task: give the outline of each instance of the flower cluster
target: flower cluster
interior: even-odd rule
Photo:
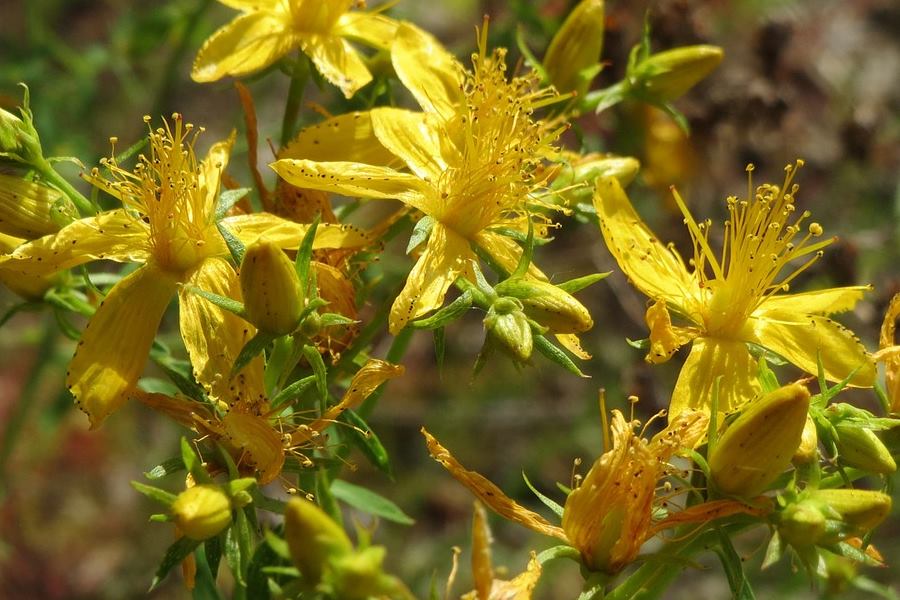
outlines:
[[[198,83],[259,74],[274,64],[291,77],[281,143],[265,173],[258,169],[255,105],[248,89],[237,83],[245,112],[252,183],[243,188],[230,168],[236,132],[200,151],[205,131],[178,114],[145,118],[146,138],[121,155],[115,150],[81,178],[94,189],[89,200],[57,173],[43,152],[26,97],[20,116],[0,110],[0,156],[14,168],[0,175],[0,280],[28,306],[52,309],[75,344],[65,383],[94,430],[130,402],[140,402],[185,430],[179,456],[148,472],[153,480],[181,471],[178,493],[135,481],[135,489],[166,506],[154,519],[173,523],[177,539],[162,561],[154,586],[181,562],[188,587],[195,586],[198,560],[215,574],[223,546],[239,597],[338,598],[413,598],[412,590],[384,567],[385,547],[370,544],[372,532],[358,524],[355,541],[345,532],[340,502],[391,521],[411,522],[396,504],[341,478],[354,449],[384,474],[394,475],[386,449],[367,422],[388,381],[404,374],[403,349],[414,330],[432,329],[442,359],[445,329],[481,310],[486,339],[474,370],[483,371],[494,349],[526,368],[541,356],[578,377],[590,356],[576,337],[615,317],[611,307],[591,306],[573,295],[609,275],[601,272],[556,282],[552,232],[588,221],[632,286],[647,297],[647,339],[637,343],[652,364],[685,359],[664,411],[645,423],[602,404],[603,451],[584,475],[574,475],[560,502],[531,488],[560,521],[556,525],[462,464],[423,427],[430,455],[476,496],[472,564],[475,587],[464,599],[530,599],[547,561],[566,557],[578,563],[585,578],[583,598],[628,598],[639,589],[656,595],[696,553],[716,549],[734,586],[746,585],[731,540],[755,525],[773,531],[765,566],[790,551],[815,577],[820,563],[836,555],[865,565],[884,563],[869,536],[890,511],[887,479],[896,469],[895,456],[879,435],[899,422],[836,399],[842,389],[876,387],[878,360],[886,364],[887,412],[899,410],[900,357],[893,335],[900,301],[891,303],[876,354],[829,315],[852,310],[872,286],[793,290],[833,241],[798,200],[800,160],[788,166],[782,183],[753,186],[751,165],[746,197],[729,197],[723,230],[695,216],[675,188],[671,191],[692,243],[686,255],[659,240],[638,214],[625,190],[640,172],[634,158],[607,154],[565,133],[593,115],[627,100],[662,107],[676,128],[685,121],[671,103],[712,72],[724,57],[716,46],[693,46],[652,53],[647,37],[633,49],[622,82],[596,90],[606,22],[602,0],[581,0],[554,35],[542,60],[512,61],[508,48],[490,46],[488,18],[476,31],[476,51],[461,61],[426,30],[350,0],[220,0],[242,13],[201,45],[190,76]],[[560,544],[532,557],[524,572],[509,580],[495,576],[485,507]],[[310,77],[333,85],[360,110],[295,119]],[[398,273],[372,267],[395,236],[408,240]],[[283,524],[263,532],[257,510],[283,515]],[[780,385],[774,366],[790,368],[795,382]],[[354,222],[354,211],[368,204],[376,217]],[[397,338],[383,359],[377,339]],[[167,380],[145,377],[149,360]],[[403,108],[400,91],[419,108]],[[101,260],[120,266],[102,271]]]

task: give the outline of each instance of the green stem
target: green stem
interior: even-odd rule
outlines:
[[[67,195],[77,208],[82,215],[93,215],[97,213],[97,208],[83,195],[58,173],[45,158],[33,165],[44,179],[55,186]]]
[[[753,525],[746,522],[723,526],[718,530],[708,530],[680,541],[667,544],[663,551],[652,557],[619,585],[605,596],[605,600],[650,600],[661,597],[671,583],[688,566],[693,555],[717,545],[722,531],[731,536]]]
[[[307,60],[304,55],[301,55],[294,66],[282,123],[281,143],[281,147],[286,146],[293,136],[302,101],[304,91],[308,78],[309,72],[309,68]]]

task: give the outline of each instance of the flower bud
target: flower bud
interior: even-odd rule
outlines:
[[[602,50],[605,21],[604,0],[582,0],[568,16],[552,40],[544,58],[543,65],[552,84],[562,93],[573,92],[582,96],[587,90],[593,77],[600,69],[599,61]]]
[[[778,531],[784,540],[796,547],[802,547],[814,545],[823,538],[827,530],[827,519],[819,503],[806,500],[792,503],[782,511],[778,520]]]
[[[489,335],[500,343],[502,348],[508,351],[515,358],[524,362],[530,358],[533,347],[533,340],[531,328],[520,301],[514,298],[501,297],[491,305],[485,318],[484,323]]]
[[[807,417],[810,395],[803,385],[794,383],[780,388],[751,403],[723,434],[713,449],[709,458],[710,476],[718,490],[725,494],[748,497],[759,494],[786,469],[800,444]]]
[[[28,108],[28,96],[26,92],[25,104],[22,110],[24,119],[0,108],[0,156],[5,156],[24,163],[33,164],[44,160],[38,134],[31,121],[31,114]]]
[[[189,488],[179,494],[173,503],[171,507],[175,522],[181,531],[189,538],[202,541],[216,536],[231,524],[232,518],[232,510],[231,501],[223,489],[216,485],[204,484]]]
[[[853,489],[823,489],[810,492],[809,499],[820,502],[839,517],[841,521],[852,527],[854,534],[863,535],[875,528],[889,515],[892,504],[891,497],[881,492],[869,490]]]
[[[364,600],[374,597],[382,598],[391,597],[391,593],[399,591],[400,583],[393,577],[382,572],[382,566],[385,556],[385,548],[378,546],[372,546],[359,551],[351,553],[335,558],[331,564],[334,572],[329,576],[333,579],[332,586],[336,597],[348,600]]]
[[[842,422],[834,426],[837,433],[836,444],[839,456],[844,464],[873,473],[886,474],[893,474],[896,470],[896,463],[885,445],[872,430],[854,425],[849,422]]]
[[[304,294],[293,263],[278,246],[261,238],[247,247],[240,269],[241,287],[247,319],[262,331],[277,335],[286,335],[294,331],[304,305]]]
[[[609,154],[591,153],[586,155],[572,158],[570,162],[559,164],[550,187],[554,190],[558,190],[580,184],[589,184],[584,187],[573,191],[584,191],[584,195],[588,201],[593,193],[594,184],[597,179],[607,177],[615,177],[623,187],[631,183],[636,176],[640,168],[640,162],[634,158]]]
[[[719,64],[723,58],[723,51],[719,47],[707,45],[697,45],[678,48],[652,55],[637,65],[635,71],[631,74],[632,88],[642,96],[646,96],[655,101],[664,103],[673,101],[685,94],[688,90],[710,74]]]
[[[817,431],[815,423],[810,416],[808,416],[802,432],[800,444],[791,460],[796,464],[808,464],[814,462],[818,457],[818,440]]]
[[[65,195],[50,187],[17,177],[0,173],[0,232],[29,240],[49,234],[54,233],[78,217],[75,206]]]
[[[519,300],[526,315],[554,333],[581,333],[593,327],[591,315],[585,307],[570,294],[548,282],[523,278],[516,278],[504,281],[498,284],[495,289],[501,296],[510,297]]]
[[[352,543],[342,528],[314,503],[302,498],[295,498],[289,501],[285,509],[285,526],[284,533],[292,560],[310,584],[315,585],[321,581],[325,565],[354,552]]]

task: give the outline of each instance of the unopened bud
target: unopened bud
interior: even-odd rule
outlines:
[[[598,179],[606,177],[615,177],[623,187],[632,182],[640,169],[640,164],[637,159],[629,157],[591,153],[569,163],[560,164],[550,187],[554,190],[558,190],[571,186],[581,184],[587,184],[586,186],[575,191],[584,190],[584,194],[588,201],[593,192],[594,184]]]
[[[653,100],[664,103],[673,101],[685,94],[688,90],[710,74],[723,59],[723,51],[719,47],[707,45],[698,45],[678,48],[655,54],[638,64],[634,72],[631,76],[633,89]]]
[[[195,540],[206,540],[217,535],[231,524],[232,518],[232,506],[229,498],[223,489],[216,485],[204,484],[189,488],[179,494],[173,503],[171,507],[175,522],[181,531],[188,537]]]
[[[785,508],[781,513],[778,520],[778,531],[784,540],[796,547],[804,547],[813,545],[822,539],[827,530],[827,520],[820,503],[803,500],[792,504]]]
[[[504,281],[498,284],[495,289],[501,296],[515,298],[521,302],[525,314],[553,333],[581,333],[591,328],[593,323],[590,313],[574,296],[548,282],[523,278],[516,278]]]
[[[890,452],[884,444],[872,430],[861,427],[855,426],[850,422],[842,422],[834,426],[838,436],[836,442],[838,453],[844,464],[873,473],[890,474],[896,472],[896,463]]]
[[[285,511],[285,526],[284,533],[292,560],[310,584],[315,585],[321,581],[325,565],[354,552],[352,543],[342,528],[336,523],[317,505],[303,498],[293,498],[287,504]]]
[[[261,238],[247,247],[240,269],[241,287],[247,319],[262,331],[277,335],[285,335],[294,332],[304,304],[304,294],[293,263],[278,246]]]
[[[382,598],[389,597],[400,588],[399,582],[394,578],[382,572],[382,566],[385,556],[385,548],[378,546],[372,546],[359,551],[347,554],[335,559],[332,563],[333,571],[333,586],[336,597],[348,600],[364,600],[374,597]]]
[[[33,125],[28,104],[28,95],[26,90],[25,100],[21,111],[24,119],[0,108],[0,156],[4,156],[20,162],[34,164],[44,160],[38,134]]]
[[[851,527],[853,535],[864,535],[876,527],[889,515],[892,504],[891,497],[881,492],[869,490],[853,489],[824,489],[811,491],[808,497],[814,501],[822,503],[832,514]]]
[[[817,460],[818,456],[818,437],[815,422],[808,416],[802,432],[800,444],[795,453],[792,460],[796,464],[808,464]]]
[[[49,234],[54,233],[78,217],[76,208],[67,197],[53,188],[17,177],[0,173],[0,232],[29,240]]]
[[[780,388],[751,403],[723,434],[713,449],[709,461],[711,477],[718,490],[726,494],[749,497],[759,494],[786,469],[801,443],[802,433],[807,420],[810,394],[803,385],[794,383]]]
[[[544,58],[543,65],[552,84],[562,93],[573,92],[582,96],[587,90],[591,81],[600,69],[599,61],[602,50],[605,24],[604,0],[582,0],[568,16],[552,40]]]
[[[515,358],[524,362],[530,358],[533,347],[533,340],[531,328],[520,301],[514,298],[504,298],[497,299],[491,306],[483,322],[490,336],[500,343],[502,348],[507,351]]]

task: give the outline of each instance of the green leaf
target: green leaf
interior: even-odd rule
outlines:
[[[134,489],[145,496],[153,500],[161,503],[167,506],[171,506],[177,496],[165,490],[156,487],[147,485],[136,481],[132,481],[131,484]]]
[[[331,492],[336,498],[361,511],[404,525],[412,525],[415,521],[401,510],[396,504],[380,495],[365,488],[340,480],[334,480],[331,485]]]
[[[778,562],[782,557],[784,549],[784,544],[780,536],[776,530],[767,546],[763,562],[760,569],[764,570]]]
[[[278,336],[262,331],[258,331],[242,348],[231,370],[230,377],[234,377],[238,373],[252,361],[257,356]]]
[[[434,330],[443,327],[464,315],[472,307],[472,293],[469,291],[465,291],[448,305],[440,309],[430,316],[410,322],[408,326],[418,329],[429,329]]]
[[[371,464],[387,475],[389,478],[393,479],[393,474],[388,454],[377,435],[371,430],[365,420],[352,409],[348,409],[341,414],[340,419],[351,426],[345,431],[356,446],[364,454]]]
[[[295,269],[302,286],[304,286],[304,290],[307,298],[315,297],[318,295],[315,283],[310,281],[310,270],[314,241],[321,216],[318,212],[310,225],[299,245],[295,261]]]
[[[221,560],[223,549],[223,536],[219,535],[209,539],[204,542],[204,551],[207,564],[214,579],[217,577],[219,567]]]
[[[316,499],[319,505],[329,516],[336,524],[343,525],[343,515],[337,501],[332,489],[332,483],[327,469],[319,469],[316,473],[315,483],[316,493]]]
[[[516,29],[516,41],[517,47],[524,58],[527,66],[538,74],[543,82],[549,82],[549,78],[542,64],[534,55],[528,46],[525,35],[525,31],[520,22]]]
[[[286,560],[291,560],[288,545],[286,541],[270,530],[266,530],[264,533],[264,542],[269,545],[275,555],[280,558]]]
[[[434,225],[435,221],[432,217],[426,215],[417,222],[414,227],[406,249],[406,254],[408,255],[428,237]]]
[[[187,291],[198,295],[219,307],[232,313],[242,318],[247,317],[242,303],[227,297],[204,290],[192,284],[186,284],[182,287]]]
[[[310,387],[316,383],[316,375],[309,375],[287,386],[272,399],[271,404],[272,409],[278,408],[287,402],[291,401],[299,397]]]
[[[195,586],[192,592],[192,600],[221,600],[221,597],[216,586],[215,576],[208,562],[208,542],[197,547],[195,554],[197,569],[195,580]],[[219,538],[215,537],[211,540],[216,540]]]
[[[223,486],[226,492],[230,497],[240,492],[249,490],[257,485],[256,478],[248,477],[230,480]]]
[[[651,344],[649,338],[645,338],[638,340],[632,340],[626,337],[626,343],[630,346],[637,349],[644,351],[649,351]]]
[[[229,229],[220,222],[215,225],[224,240],[233,260],[236,265],[241,265],[245,251],[245,248],[243,244]]]
[[[328,396],[327,383],[327,370],[321,355],[315,347],[308,345],[304,345],[302,350],[304,356],[307,360],[314,373],[316,386],[319,393],[320,398],[323,402],[327,401]]]
[[[553,500],[536,489],[530,481],[523,470],[522,475],[524,480],[529,489],[534,493],[543,504],[552,510],[555,514],[561,518],[563,514],[563,507]]]
[[[569,280],[555,285],[560,289],[568,293],[573,294],[592,285],[597,282],[604,279],[610,275],[612,271],[601,273],[597,273]]]
[[[532,220],[528,217],[528,228],[527,235],[524,246],[523,252],[515,269],[510,275],[509,279],[514,279],[524,277],[528,270],[533,258],[534,248],[534,229]]]
[[[180,456],[168,459],[162,463],[154,467],[149,471],[145,472],[144,475],[147,479],[154,480],[162,478],[170,474],[180,472],[186,469],[182,458]]]
[[[207,471],[203,466],[200,458],[195,451],[191,443],[186,438],[182,437],[180,444],[182,459],[186,468],[194,478],[197,484],[211,483],[211,479]]]
[[[229,210],[238,202],[250,192],[250,188],[236,188],[238,189],[226,190],[221,193],[215,211],[215,220],[217,222],[224,218]]]
[[[247,597],[254,600],[258,599],[263,600],[270,598],[269,585],[268,586],[269,577],[265,570],[270,566],[278,563],[281,558],[273,549],[270,543],[261,543],[256,548],[250,561],[247,574]],[[268,541],[270,533],[266,531],[266,540]]]
[[[534,348],[547,358],[561,366],[571,373],[580,377],[586,378],[587,377],[563,351],[563,350],[551,343],[547,338],[542,335],[534,335],[533,340]]]
[[[542,565],[549,561],[559,558],[568,558],[579,563],[582,561],[580,552],[576,548],[566,545],[559,545],[547,549],[538,554],[537,557],[538,562]]]
[[[781,356],[774,352],[764,347],[752,342],[745,342],[747,348],[751,355],[759,359],[763,359],[769,363],[778,366],[783,366],[789,364],[789,362]]]
[[[719,535],[720,544],[716,550],[722,564],[731,589],[733,599],[738,600],[754,600],[755,598],[749,582],[743,570],[743,562],[734,547],[729,536],[723,531],[717,528]]]
[[[148,593],[156,589],[165,578],[173,567],[179,564],[191,554],[200,544],[200,542],[186,537],[181,537],[168,548],[158,568],[148,591]]]

